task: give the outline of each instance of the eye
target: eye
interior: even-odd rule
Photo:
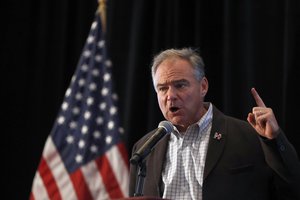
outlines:
[[[157,91],[162,92],[166,91],[167,89],[167,87],[159,87],[158,86]]]
[[[180,83],[176,83],[175,86],[177,89],[181,89],[186,87],[188,84],[185,82],[178,82]]]

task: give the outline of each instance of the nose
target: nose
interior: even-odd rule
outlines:
[[[175,88],[171,87],[169,87],[167,93],[167,101],[172,101],[176,99],[177,97],[177,93]]]

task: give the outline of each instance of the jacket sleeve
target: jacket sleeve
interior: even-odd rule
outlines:
[[[278,190],[281,198],[286,199],[300,199],[300,162],[296,151],[292,145],[288,140],[282,130],[279,130],[280,132],[277,137],[277,138],[270,140],[260,137],[260,139],[263,151],[264,151],[266,163],[273,169],[275,173],[274,180],[275,186]]]
[[[130,174],[129,189],[129,195],[130,197],[134,196],[135,190],[136,181],[137,171],[137,167],[134,165],[130,164]],[[137,144],[135,144],[132,149],[132,155],[134,151],[135,153],[137,146],[136,148]]]

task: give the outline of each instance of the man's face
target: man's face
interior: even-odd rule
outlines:
[[[200,81],[196,80],[194,73],[194,70],[189,62],[185,60],[178,58],[172,58],[164,61],[158,66],[156,73],[154,77],[154,84],[156,89],[158,101],[161,110],[165,118],[176,126],[181,131],[185,131],[188,126],[198,121],[201,117],[205,111],[203,107],[203,100],[208,88],[208,83],[206,78],[204,78]]]

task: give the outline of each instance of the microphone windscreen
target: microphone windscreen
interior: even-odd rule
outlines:
[[[158,128],[162,127],[163,128],[166,130],[167,134],[172,132],[173,130],[174,132],[174,127],[172,123],[168,121],[161,121],[158,126]]]

